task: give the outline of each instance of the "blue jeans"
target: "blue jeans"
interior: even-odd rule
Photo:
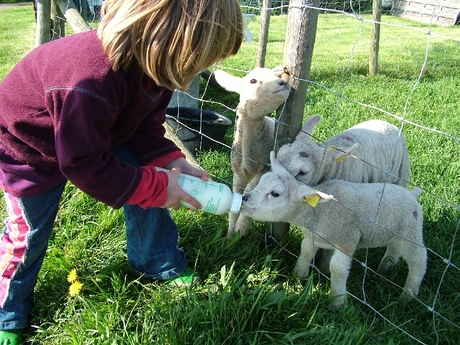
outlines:
[[[8,214],[0,241],[0,330],[22,329],[28,327],[28,321],[33,302],[33,292],[41,265],[42,265],[62,194],[66,183],[64,183],[38,196],[23,198],[16,198],[5,193]],[[156,279],[167,279],[175,277],[186,269],[187,263],[184,252],[177,246],[179,239],[178,231],[168,209],[155,208],[143,209],[135,205],[124,205],[124,215],[126,226],[127,248],[128,261],[133,269],[141,273],[146,277]],[[120,161],[140,167],[141,163],[126,147],[122,146],[114,150]]]

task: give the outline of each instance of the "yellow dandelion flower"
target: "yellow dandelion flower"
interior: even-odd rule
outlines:
[[[67,277],[67,281],[70,283],[72,283],[76,281],[78,277],[77,274],[75,267],[74,269],[72,269],[69,273]]]
[[[76,280],[70,285],[69,290],[69,295],[73,297],[79,294],[81,290],[83,285],[80,281]]]

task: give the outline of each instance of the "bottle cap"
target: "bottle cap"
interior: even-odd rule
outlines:
[[[232,213],[238,213],[240,210],[242,202],[242,194],[236,193],[234,193],[233,197],[233,201],[229,212]]]

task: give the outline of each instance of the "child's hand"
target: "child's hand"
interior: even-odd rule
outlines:
[[[169,172],[167,172],[169,180],[169,183],[167,189],[167,198],[165,204],[162,205],[162,208],[166,208],[171,207],[175,210],[179,209],[180,205],[180,199],[188,203],[194,207],[198,209],[201,207],[200,203],[195,199],[183,190],[179,185],[177,180],[178,176],[182,171],[178,168],[174,168]]]

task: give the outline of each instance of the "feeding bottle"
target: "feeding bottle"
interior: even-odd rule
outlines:
[[[180,173],[178,177],[178,183],[182,189],[198,201],[201,205],[201,211],[216,215],[224,214],[226,212],[239,213],[242,202],[242,195],[238,193],[233,193],[227,185],[213,181],[204,181],[197,177]],[[181,200],[180,203],[181,205],[194,210],[196,208],[186,202]],[[169,171],[158,167],[157,170],[164,171]]]

